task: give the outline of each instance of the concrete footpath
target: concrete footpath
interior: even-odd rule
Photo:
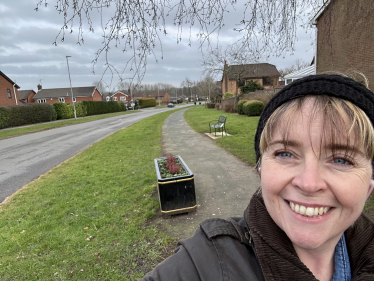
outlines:
[[[169,154],[180,155],[194,174],[195,178],[195,185],[197,204],[197,211],[193,213],[177,215],[173,216],[169,219],[158,217],[154,222],[171,235],[180,238],[186,238],[192,235],[199,226],[202,221],[209,218],[225,218],[235,216],[243,216],[244,209],[246,208],[252,195],[260,185],[260,180],[254,168],[215,144],[215,141],[204,134],[195,132],[187,123],[184,119],[183,114],[187,109],[175,112],[167,118],[163,126],[162,132],[163,136],[163,151],[164,155]],[[226,124],[229,129],[230,122],[229,117]]]

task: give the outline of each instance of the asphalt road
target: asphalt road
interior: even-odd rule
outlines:
[[[59,128],[39,132],[6,139],[0,141],[0,202],[24,186],[47,172],[54,167],[80,152],[99,140],[115,132],[150,116],[163,112],[174,109],[174,108],[153,109],[141,110],[137,113],[113,117]]]

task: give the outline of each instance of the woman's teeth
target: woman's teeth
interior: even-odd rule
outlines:
[[[330,207],[314,207],[316,208],[310,207],[306,207],[302,205],[296,204],[290,201],[289,203],[292,210],[299,214],[310,217],[322,215],[326,213],[330,210]]]

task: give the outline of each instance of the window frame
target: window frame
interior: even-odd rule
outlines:
[[[10,89],[7,89],[8,98],[12,98],[11,91]]]
[[[64,97],[60,97],[59,100],[59,102],[65,103],[65,101]]]

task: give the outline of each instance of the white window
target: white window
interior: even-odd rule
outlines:
[[[121,102],[122,101],[125,101],[126,99],[126,97],[122,97],[124,96],[120,97]]]
[[[74,96],[73,98],[73,102],[76,102],[76,98]]]
[[[110,101],[110,97],[108,95],[106,98],[106,101]]]
[[[37,99],[38,103],[46,103],[46,99],[38,99],[38,101]]]
[[[59,102],[65,103],[65,99],[63,98],[59,98]]]
[[[114,101],[117,101],[117,97],[114,97]]]

